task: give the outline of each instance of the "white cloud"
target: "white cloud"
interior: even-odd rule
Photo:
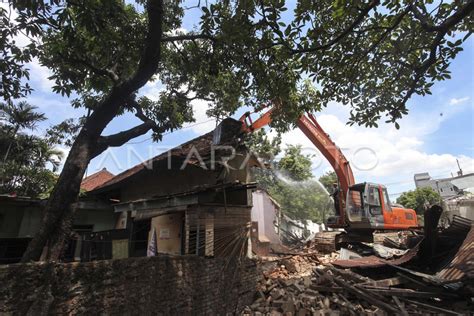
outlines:
[[[413,174],[421,172],[428,172],[434,177],[446,177],[457,170],[456,158],[458,159],[465,173],[474,171],[474,158],[463,155],[432,153],[427,152],[423,147],[424,143],[424,136],[428,135],[438,129],[443,120],[435,113],[431,115],[424,113],[424,119],[414,115],[403,120],[402,128],[398,131],[392,124],[381,124],[379,128],[373,129],[356,126],[348,126],[345,119],[346,115],[323,114],[317,115],[318,122],[341,149],[350,162],[357,182],[369,181],[387,184],[391,193],[398,193],[414,187]],[[313,172],[317,178],[323,173],[332,169],[325,159],[311,142],[298,128],[282,135],[282,144],[302,145],[305,153],[312,153],[318,155],[313,160]]]
[[[464,97],[460,98],[454,98],[450,99],[449,104],[452,105],[456,105],[461,104],[469,100],[471,98],[467,97]]]
[[[148,81],[146,85],[142,88],[142,94],[146,97],[153,101],[158,101],[160,93],[165,89],[157,77],[154,81]]]
[[[60,172],[61,171],[68,156],[70,151],[70,148],[65,146],[55,146],[55,149],[60,151],[62,154],[62,156],[60,160],[58,156],[53,157],[55,158],[53,159],[58,160],[60,161],[59,169],[58,167],[58,172]]]
[[[38,60],[35,58],[30,63],[26,64],[26,68],[30,69],[30,83],[33,89],[37,90],[39,89],[45,92],[51,92],[51,89],[54,84],[55,83],[47,78],[52,74],[47,68],[40,65]],[[20,47],[24,47],[31,43],[31,39],[27,37],[24,33],[19,32],[14,38],[16,44]],[[10,13],[10,20],[16,24],[15,20],[18,16],[17,12],[13,9]],[[11,9],[8,3],[0,2],[0,8],[4,9],[8,11]]]
[[[216,126],[215,120],[207,116],[206,112],[210,107],[210,102],[202,100],[193,100],[191,103],[193,110],[195,121],[194,123],[186,124],[183,128],[189,128],[195,133],[199,135],[212,131]]]
[[[39,61],[35,58],[29,63],[25,66],[30,70],[30,83],[33,89],[38,90],[38,89],[43,92],[52,93],[52,88],[55,83],[51,80],[47,78],[53,74],[49,69],[45,67],[40,65]]]

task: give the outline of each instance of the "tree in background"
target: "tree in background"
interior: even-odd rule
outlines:
[[[20,129],[27,129],[34,130],[39,122],[46,120],[45,115],[36,111],[37,107],[31,105],[24,101],[23,101],[14,106],[13,103],[0,103],[0,120],[8,124],[4,126],[4,132],[10,136],[10,140],[4,154],[3,160],[4,164],[7,161],[11,148],[15,141],[15,137]]]
[[[397,198],[396,202],[404,206],[404,207],[413,209],[419,214],[423,214],[430,206],[435,205],[442,205],[442,198],[439,193],[435,191],[430,187],[424,187],[422,188],[416,188],[415,190],[409,191],[403,193]]]
[[[333,190],[333,185],[334,183],[338,183],[338,179],[336,173],[333,171],[328,171],[319,178],[319,182],[324,186],[329,193],[331,193]]]
[[[303,112],[317,111],[333,100],[351,107],[350,122],[376,127],[382,117],[398,126],[397,120],[408,112],[406,102],[413,94],[426,95],[435,81],[449,78],[448,64],[462,49],[461,44],[472,32],[474,1],[435,2],[429,1],[300,1],[287,22],[282,17],[288,9],[284,1],[217,1],[191,4],[185,1],[137,0],[133,5],[120,0],[97,0],[71,1],[53,0],[46,1],[12,1],[9,8],[19,14],[12,22],[8,10],[0,9],[0,24],[2,32],[0,68],[2,72],[1,96],[8,102],[25,96],[32,90],[27,81],[29,74],[25,64],[35,57],[51,71],[57,93],[78,96],[72,102],[72,106],[84,108],[86,113],[47,205],[41,228],[27,249],[22,261],[37,260],[48,242],[48,259],[56,259],[68,234],[82,178],[90,161],[108,148],[122,145],[136,137],[152,131],[154,140],[160,140],[164,132],[175,130],[193,118],[190,102],[196,98],[213,102],[212,115],[219,117],[231,113],[244,104],[258,110],[270,101],[276,104],[273,125],[281,130],[289,129]],[[142,123],[112,135],[103,135],[104,130],[114,118],[126,112],[132,112]],[[158,78],[164,88],[156,102],[140,96],[139,88]],[[200,22],[190,32],[182,32],[182,22],[187,13],[200,15]],[[32,43],[21,48],[15,38],[20,32],[32,38]],[[318,90],[304,78],[308,77],[317,82]]]
[[[281,135],[279,134],[272,138],[269,138],[264,129],[261,129],[248,135],[248,136],[245,140],[246,145],[251,151],[257,155],[262,163],[266,164],[270,163],[274,161],[276,156],[281,152]]]
[[[254,175],[255,179],[258,183],[258,187],[267,191],[280,205],[283,213],[293,219],[304,221],[309,220],[317,222],[323,222],[328,211],[328,203],[329,197],[312,178],[311,163],[311,156],[303,154],[301,150],[301,146],[295,146],[289,145],[283,151],[283,157],[277,159],[276,155],[281,152],[281,139],[278,135],[271,140],[262,129],[250,135],[247,144],[252,151],[261,159],[265,168],[254,168]]]
[[[302,221],[309,220],[318,223],[323,223],[325,220],[329,212],[330,203],[328,203],[329,197],[315,181],[310,180],[303,182],[297,182],[289,183],[280,180],[274,183],[268,190],[269,194],[280,204],[283,213],[293,219]]]
[[[25,128],[34,131],[39,122],[46,120],[44,114],[37,112],[37,107],[31,105],[25,102],[21,102],[17,105],[9,104],[0,104],[0,152],[5,153],[0,164],[0,193],[5,194],[13,194],[31,197],[44,197],[47,193],[54,185],[57,179],[55,172],[58,169],[63,153],[55,148],[56,144],[50,137],[41,137],[25,133]]]
[[[311,167],[311,155],[305,155],[301,153],[302,147],[301,145],[287,145],[284,151],[284,156],[279,160],[278,165],[279,170],[283,171],[292,181],[304,181],[309,179],[313,177]]]

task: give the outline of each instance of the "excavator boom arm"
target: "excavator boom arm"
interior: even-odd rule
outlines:
[[[312,114],[303,115],[298,119],[296,124],[300,129],[318,149],[328,161],[334,169],[339,180],[339,186],[340,190],[339,199],[339,213],[342,218],[343,223],[345,219],[345,211],[344,213],[346,197],[349,187],[355,184],[353,173],[348,161],[342,152],[331,139],[327,133],[322,128]],[[243,127],[242,128],[244,132],[252,132],[265,126],[271,123],[271,114],[274,109],[270,109],[253,123],[249,113],[244,114],[240,119],[243,123]]]

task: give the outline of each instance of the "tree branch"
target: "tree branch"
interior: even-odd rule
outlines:
[[[402,100],[401,105],[404,105],[413,94],[416,91],[419,80],[421,79],[427,70],[437,62],[437,54],[438,48],[444,38],[449,29],[459,22],[471,12],[474,10],[474,0],[469,0],[469,3],[445,20],[442,24],[436,26],[432,26],[433,30],[438,32],[436,36],[432,42],[430,46],[430,53],[428,57],[420,66],[415,68],[415,75],[413,79],[409,89],[406,94]],[[423,28],[427,27],[426,23],[425,26]]]
[[[136,100],[130,100],[129,104],[136,110],[135,116],[141,120],[146,124],[148,124],[153,131],[158,134],[160,134],[164,132],[168,129],[169,125],[168,123],[161,125],[156,124],[156,122],[145,115],[142,109]]]
[[[353,62],[351,68],[349,72],[351,73],[356,67],[358,67],[362,59],[369,54],[383,42],[388,36],[394,30],[399,26],[403,19],[408,13],[410,9],[406,9],[398,16],[394,19],[394,23],[390,26],[389,27],[385,27],[385,32],[383,32],[379,38],[366,50],[361,54],[360,55],[356,62]]]
[[[137,70],[133,77],[130,79],[129,84],[134,91],[143,86],[154,74],[158,67],[161,55],[160,45],[162,37],[162,26],[163,4],[163,0],[148,0],[146,6],[147,14],[149,19],[148,24],[147,37],[145,41],[146,45],[141,57]]]
[[[420,66],[415,69],[415,76],[410,86],[410,88],[405,96],[402,101],[404,105],[415,91],[417,87],[418,81],[422,78],[424,74],[431,66],[435,64],[437,60],[436,56],[439,45],[444,38],[445,32],[440,32],[433,41],[431,46],[429,58],[423,62]]]
[[[89,134],[99,136],[105,127],[117,114],[120,108],[134,92],[147,83],[157,70],[161,55],[162,20],[163,10],[163,0],[147,0],[146,8],[148,19],[148,27],[147,36],[145,42],[146,44],[141,56],[139,64],[133,76],[119,85],[114,87],[101,103],[94,111],[88,119],[84,127]]]
[[[351,32],[360,24],[372,9],[379,5],[380,1],[378,0],[372,0],[366,8],[362,9],[357,17],[351,24],[351,25],[344,30],[337,36],[325,44],[304,49],[293,49],[291,53],[294,54],[313,52],[320,50],[324,50],[329,48],[337,43],[347,36]]]
[[[104,76],[110,78],[113,82],[117,83],[119,81],[119,77],[118,76],[115,72],[110,69],[104,69],[97,67],[91,63],[86,60],[75,58],[74,57],[71,61],[79,63],[85,66],[95,73],[99,75]]]
[[[438,25],[433,25],[423,13],[419,11],[417,7],[412,4],[409,6],[415,17],[417,19],[421,22],[421,26],[425,31],[430,32],[445,32],[466,17],[472,12],[474,11],[474,0],[468,0],[467,4],[463,6],[453,14],[444,20],[445,21]]]
[[[180,35],[163,37],[160,42],[167,42],[182,41],[191,40],[204,39],[214,41],[216,41],[216,38],[212,36],[205,34],[183,34],[185,35]]]
[[[130,140],[137,137],[145,134],[152,129],[156,128],[156,124],[152,121],[149,121],[124,131],[114,134],[107,136],[101,136],[98,140],[97,145],[91,159],[97,156],[103,152],[110,147],[117,147],[121,146],[126,143]],[[158,131],[161,133],[165,132],[165,127],[164,127]]]

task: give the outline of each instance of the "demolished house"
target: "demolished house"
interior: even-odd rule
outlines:
[[[227,118],[212,132],[203,135],[148,160],[121,173],[88,193],[88,196],[100,197],[103,201],[111,201],[117,218],[115,229],[107,233],[83,235],[83,257],[87,260],[97,256],[97,250],[102,253],[99,257],[104,258],[108,257],[117,258],[160,254],[214,256],[247,256],[247,243],[249,238],[252,201],[252,191],[255,186],[250,177],[250,167],[258,165],[258,160],[250,154],[237,136],[240,131],[240,122]],[[99,249],[100,245],[105,245],[106,249]],[[109,243],[100,243],[106,239]]]
[[[375,232],[374,243],[349,242],[340,250],[325,254],[317,250],[316,243],[310,243],[303,249],[267,261],[262,264],[263,275],[260,280],[254,302],[244,309],[243,315],[253,315],[257,313],[282,315],[419,315],[465,315],[472,314],[474,291],[474,222],[456,215],[448,228],[437,227],[441,212],[437,212],[432,211],[425,213],[425,227],[403,232]]]

